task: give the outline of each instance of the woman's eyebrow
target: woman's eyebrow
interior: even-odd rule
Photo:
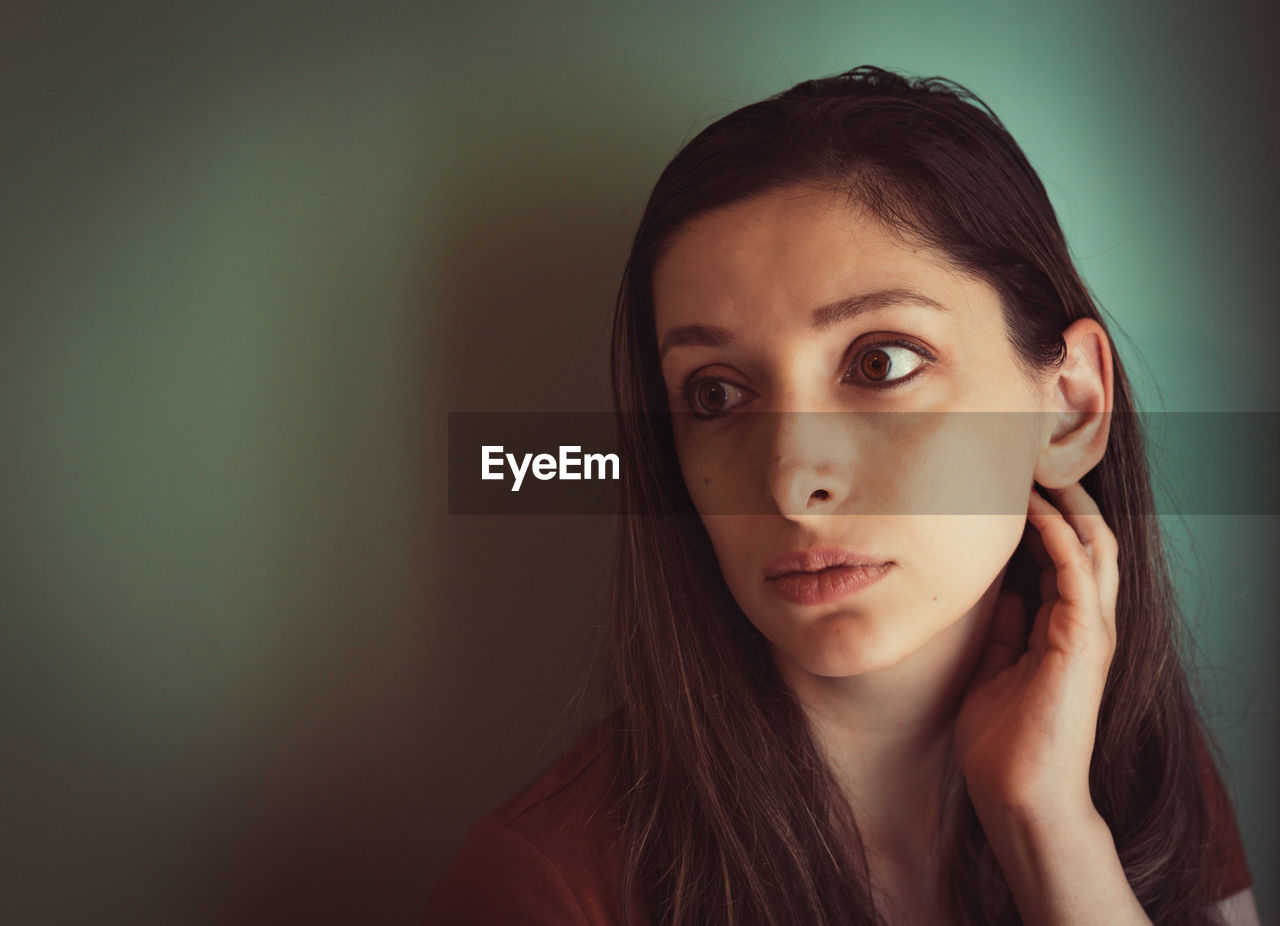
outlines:
[[[886,289],[847,297],[816,309],[811,313],[811,325],[814,329],[822,331],[863,312],[898,304],[911,304],[947,311],[947,307],[933,299],[917,291],[908,289]],[[722,327],[703,324],[691,324],[671,328],[663,338],[659,353],[660,362],[671,348],[678,346],[696,346],[721,347],[734,343],[734,337],[731,331]]]
[[[874,291],[845,298],[815,309],[811,316],[811,326],[818,330],[824,330],[866,311],[894,305],[906,304],[917,305],[947,311],[947,307],[933,299],[917,291],[899,288]]]
[[[719,347],[734,343],[734,335],[727,329],[716,326],[701,324],[692,324],[671,328],[663,338],[659,353],[660,362],[671,348],[678,346],[700,346]]]

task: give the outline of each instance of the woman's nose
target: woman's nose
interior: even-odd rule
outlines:
[[[770,457],[767,469],[767,489],[773,504],[783,516],[833,513],[843,505],[852,490],[852,470],[855,454],[852,444],[850,412],[794,411],[790,412],[766,412],[771,430],[769,446]]]

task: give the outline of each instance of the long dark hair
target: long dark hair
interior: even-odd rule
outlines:
[[[1010,340],[1027,369],[1050,369],[1064,358],[1063,330],[1077,318],[1102,319],[1072,260],[1044,187],[1008,131],[984,104],[962,87],[941,79],[912,79],[865,66],[834,77],[810,81],[727,115],[695,136],[663,171],[643,213],[621,284],[613,330],[613,386],[622,458],[622,508],[616,544],[607,676],[618,765],[617,798],[624,825],[624,902],[639,919],[661,924],[877,923],[855,822],[763,640],[728,591],[678,468],[658,360],[651,285],[655,263],[674,232],[699,214],[796,182],[847,192],[889,227],[935,248],[1000,293]],[[1130,883],[1149,915],[1158,923],[1207,923],[1217,890],[1200,862],[1209,826],[1201,775],[1200,721],[1181,666],[1178,629],[1130,387],[1117,359],[1109,446],[1102,460],[1082,481],[1119,540],[1118,640],[1100,712],[1090,782],[1094,803],[1109,825]],[[1012,898],[963,788],[953,786],[946,817],[953,914],[961,923],[1019,922]],[[1035,596],[1021,548],[1008,568],[1006,581]]]

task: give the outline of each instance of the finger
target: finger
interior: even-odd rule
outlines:
[[[1034,561],[1042,568],[1052,565],[1045,548],[1038,531],[1032,525],[1028,524],[1024,532],[1024,542]]]
[[[1078,482],[1053,491],[1056,506],[1074,530],[1093,561],[1095,581],[1099,591],[1100,612],[1113,640],[1115,631],[1115,605],[1119,587],[1118,543],[1095,501]]]
[[[1039,587],[1040,599],[1042,603],[1051,601],[1057,598],[1057,571],[1046,549],[1039,530],[1030,520],[1030,514],[1038,510],[1029,500],[1028,511],[1028,521],[1025,531],[1025,540],[1034,560],[1040,566]],[[1052,508],[1051,504],[1032,487],[1031,497],[1047,504]]]
[[[1092,557],[1082,543],[1076,531],[1061,513],[1043,498],[1036,496],[1031,499],[1028,522],[1037,528],[1056,573],[1054,588],[1059,599],[1080,614],[1097,613],[1099,606],[1099,594]]]
[[[983,682],[1016,663],[1026,649],[1026,607],[1019,595],[1007,589],[1002,589],[997,599],[985,647],[974,677],[975,682]]]
[[[1051,501],[1076,532],[1083,545],[1090,549],[1091,553],[1097,550],[1104,550],[1115,545],[1115,538],[1106,523],[1096,503],[1084,488],[1078,482],[1065,487],[1050,490]]]
[[[1095,544],[1094,550],[1087,549],[1078,531],[1065,514],[1041,497],[1034,497],[1029,508],[1028,521],[1038,529],[1056,571],[1056,589],[1059,606],[1043,607],[1037,615],[1033,638],[1036,645],[1071,654],[1087,651],[1102,654],[1104,662],[1109,663],[1115,644],[1114,605],[1103,605],[1098,573],[1106,568],[1105,535],[1098,533],[1099,526],[1106,528],[1100,514],[1083,514],[1079,509],[1092,502],[1082,488],[1079,492],[1059,492],[1058,504],[1070,509],[1072,516]]]

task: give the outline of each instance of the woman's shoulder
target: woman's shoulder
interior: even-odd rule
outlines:
[[[607,807],[615,767],[609,728],[603,723],[592,728],[550,766],[535,783],[500,805],[485,818],[540,841],[558,841],[570,828],[571,823],[585,823],[597,820]]]
[[[458,856],[437,885],[428,906],[427,924],[489,924],[497,922],[584,924],[592,926],[620,923],[621,866],[617,852],[619,826],[610,806],[614,767],[609,727],[601,724],[590,731],[565,753],[534,783],[480,819],[471,829]]]

